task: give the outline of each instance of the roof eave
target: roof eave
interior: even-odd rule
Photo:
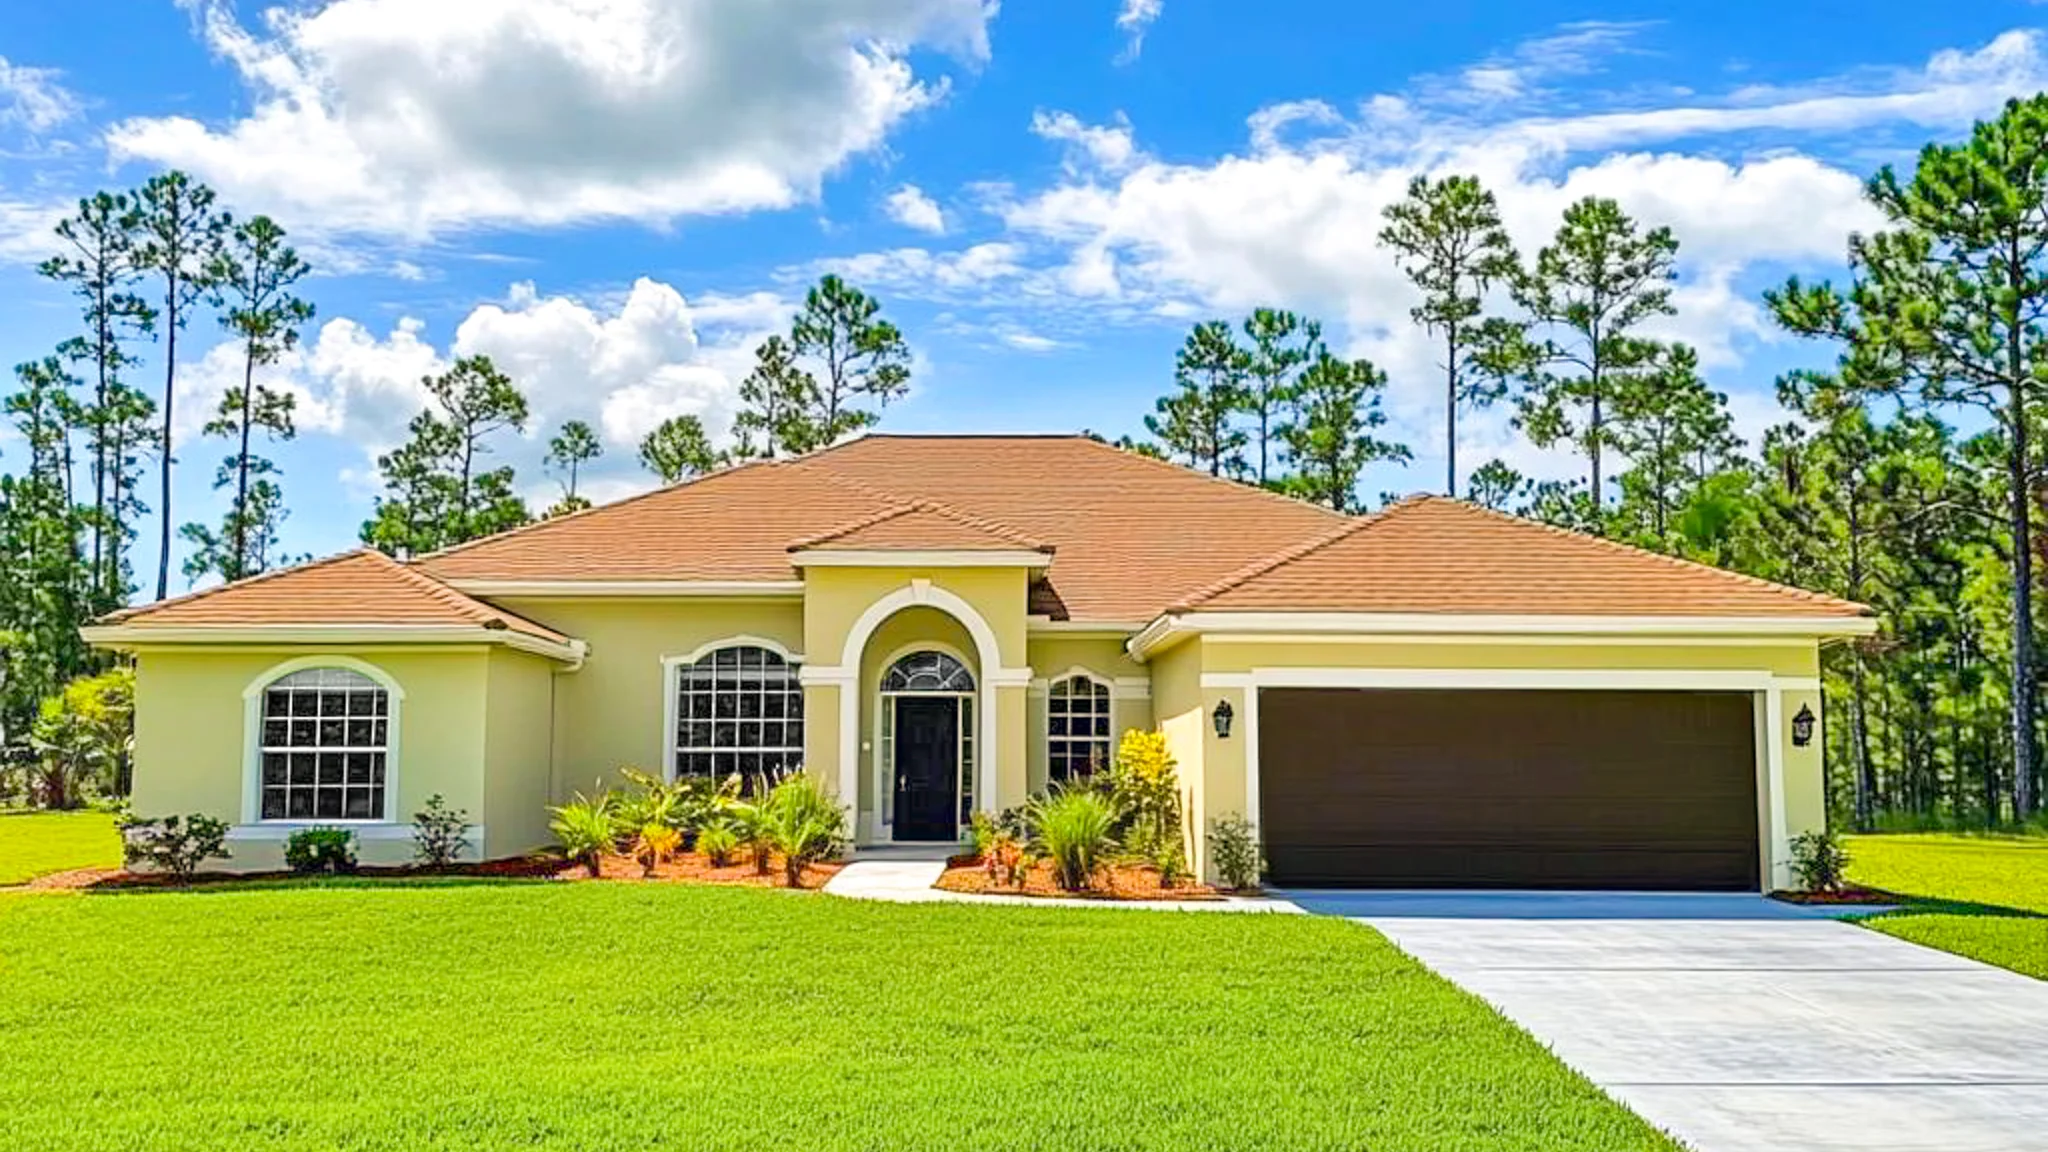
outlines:
[[[1668,637],[1674,640],[1701,637],[1809,638],[1818,641],[1867,636],[1877,632],[1877,621],[1871,616],[1826,615],[1806,616],[1579,616],[1563,615],[1201,610],[1161,614],[1126,645],[1133,658],[1141,660],[1195,634],[1305,634],[1375,636],[1405,635],[1604,636]]]
[[[791,550],[791,564],[796,567],[872,567],[939,568],[1014,567],[1043,568],[1050,566],[1053,558],[1048,551],[1020,549],[903,549],[807,549]]]
[[[141,647],[211,645],[496,644],[579,667],[587,655],[587,644],[578,638],[557,641],[509,629],[467,625],[291,624],[138,625],[116,623],[82,627],[79,634],[92,646],[120,650],[133,650]]]

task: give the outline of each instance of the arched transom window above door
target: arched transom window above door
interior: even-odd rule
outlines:
[[[884,675],[879,689],[886,693],[972,693],[975,688],[974,677],[962,662],[950,655],[940,651],[921,651],[898,659]]]

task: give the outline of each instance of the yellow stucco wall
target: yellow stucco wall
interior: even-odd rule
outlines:
[[[553,794],[559,799],[573,792],[617,784],[621,767],[636,767],[661,775],[666,708],[663,658],[686,656],[705,646],[743,636],[767,639],[795,654],[803,654],[804,606],[799,600],[724,600],[617,597],[583,599],[549,598],[499,600],[504,607],[587,643],[589,651],[581,670],[561,677],[555,691]]]
[[[485,770],[481,821],[487,829],[485,852],[490,858],[521,854],[552,843],[546,808],[554,802],[552,733],[557,664],[540,656],[499,648],[490,652],[487,669]]]
[[[136,737],[133,805],[139,816],[150,817],[203,813],[244,825],[257,815],[245,810],[251,741],[245,692],[253,684],[269,682],[286,662],[344,655],[377,667],[400,687],[395,755],[396,805],[387,818],[407,822],[431,794],[441,793],[450,805],[468,810],[474,823],[484,811],[485,700],[489,656],[486,648],[384,648],[357,645],[344,654],[303,647],[248,647],[228,649],[144,649],[137,653]],[[282,866],[281,841],[252,841],[239,836],[230,842],[233,869],[268,870]],[[396,863],[410,859],[411,844],[402,836],[373,841],[367,832],[358,852],[365,863]]]

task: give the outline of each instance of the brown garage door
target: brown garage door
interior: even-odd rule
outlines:
[[[1753,711],[1749,694],[1723,692],[1265,689],[1259,703],[1260,819],[1273,881],[1285,885],[1756,890],[1759,868]]]

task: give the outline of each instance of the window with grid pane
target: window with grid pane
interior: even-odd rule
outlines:
[[[314,668],[291,673],[265,687],[259,747],[261,778],[261,818],[267,820],[385,820],[390,714],[389,694],[380,684],[359,672],[338,668]]]
[[[677,670],[677,721],[675,770],[677,775],[775,777],[800,767],[803,757],[803,696],[796,667],[774,651],[752,646],[734,646],[717,650]]]
[[[1085,675],[1075,674],[1056,680],[1048,688],[1048,745],[1050,753],[1050,776],[1055,782],[1084,778],[1108,765],[1111,753],[1111,692],[1108,684]]]

